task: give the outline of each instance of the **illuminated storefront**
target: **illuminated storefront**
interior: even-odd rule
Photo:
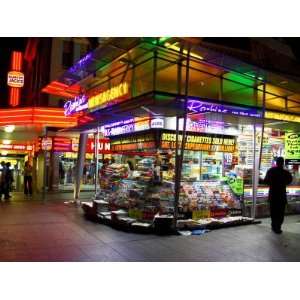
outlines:
[[[298,210],[297,198],[299,190],[297,186],[299,153],[297,149],[297,134],[300,130],[296,103],[300,102],[296,96],[287,98],[282,88],[277,88],[261,75],[255,74],[241,73],[221,64],[211,62],[208,52],[195,45],[191,52],[185,50],[179,53],[180,39],[170,38],[169,42],[149,42],[144,40],[130,49],[130,59],[112,51],[109,64],[100,58],[101,47],[85,57],[84,64],[85,76],[73,84],[80,85],[85,90],[87,106],[79,112],[79,119],[83,122],[77,128],[84,142],[84,135],[98,132],[111,139],[111,149],[115,163],[108,167],[107,175],[104,170],[97,196],[104,206],[96,205],[101,218],[120,219],[126,224],[160,222],[153,216],[175,216],[178,226],[199,225],[212,222],[223,224],[227,222],[252,221],[244,217],[265,216],[267,208],[265,193],[266,188],[260,184],[266,170],[271,167],[278,155],[286,156],[289,170],[294,171],[295,185],[288,190],[290,202],[294,212]],[[70,69],[63,76],[65,82],[75,74],[81,75],[81,67],[77,65],[76,70]],[[78,102],[73,106],[68,103],[66,115],[72,110],[77,114],[76,109]],[[252,66],[241,63],[244,67],[253,70]],[[68,86],[60,92],[66,93],[71,87]],[[55,83],[51,83],[45,90],[51,89]],[[104,67],[96,69],[102,62]],[[86,72],[88,66],[91,73]],[[219,57],[216,52],[214,57]]]
[[[23,191],[23,170],[25,161],[29,161],[33,165],[34,187],[34,192],[42,192],[44,187],[49,180],[44,175],[46,172],[49,176],[50,164],[49,156],[46,152],[52,149],[52,138],[43,138],[43,143],[39,144],[39,140],[43,137],[47,131],[46,128],[63,128],[72,127],[77,124],[77,117],[64,115],[64,110],[59,108],[37,107],[17,107],[6,109],[0,109],[0,151],[1,161],[5,161],[16,162],[12,165],[14,178],[14,191]],[[50,167],[54,169],[55,165]]]

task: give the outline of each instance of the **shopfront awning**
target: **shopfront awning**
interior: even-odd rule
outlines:
[[[201,43],[190,43],[184,38],[167,38],[167,40],[146,38],[108,38],[105,42],[92,52],[88,53],[78,61],[58,78],[43,89],[44,92],[60,96],[66,98],[73,98],[77,95],[95,87],[105,80],[110,80],[111,72],[115,74],[115,67],[110,69],[111,64],[115,62],[122,68],[138,63],[140,57],[149,55],[156,50],[160,50],[165,59],[169,59],[173,64],[183,59],[186,60],[188,45],[191,45],[191,63],[192,67],[197,64],[201,71],[193,79],[193,74],[190,75],[192,81],[201,83],[202,79],[200,75],[202,71],[207,74],[204,80],[205,84],[201,89],[217,89],[218,85],[213,79],[213,77],[226,79],[226,84],[223,91],[227,93],[227,98],[231,98],[236,94],[240,95],[237,100],[241,102],[245,101],[242,94],[243,84],[247,98],[256,89],[259,103],[262,107],[263,90],[265,86],[266,94],[266,106],[270,108],[297,113],[300,113],[300,79],[286,75],[275,73],[247,63],[231,56],[202,46]],[[170,76],[170,71],[165,72],[159,67],[160,76]],[[183,52],[180,55],[180,48]],[[166,78],[166,83],[170,78]],[[105,69],[105,72],[99,71]],[[157,40],[161,41],[159,44]]]

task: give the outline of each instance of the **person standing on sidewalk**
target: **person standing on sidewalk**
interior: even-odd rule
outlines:
[[[269,199],[271,218],[271,225],[274,232],[278,234],[282,233],[281,227],[283,223],[284,219],[285,210],[287,202],[286,190],[286,186],[291,183],[293,178],[289,171],[284,169],[284,160],[281,156],[276,159],[276,166],[268,170],[266,175],[264,181],[269,187]]]
[[[27,195],[32,195],[32,166],[30,165],[28,161],[25,162],[24,171],[24,194]]]

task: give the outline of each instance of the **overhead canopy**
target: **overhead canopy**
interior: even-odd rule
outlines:
[[[206,48],[185,38],[131,38],[109,38],[96,49],[83,57],[53,82],[42,90],[45,92],[67,98],[71,98],[80,93],[89,91],[99,86],[108,88],[110,83],[114,80],[119,82],[128,78],[130,72],[131,80],[134,76],[136,90],[141,90],[140,95],[146,92],[154,92],[152,75],[157,78],[156,91],[164,91],[176,94],[176,85],[173,80],[177,75],[177,63],[181,61],[184,67],[189,46],[191,59],[190,68],[189,92],[193,95],[200,96],[205,98],[218,99],[220,91],[220,86],[222,78],[222,100],[238,104],[255,105],[262,106],[264,87],[266,98],[266,108],[271,109],[300,113],[300,87],[298,79],[265,70],[211,49]],[[153,58],[156,54],[157,60],[157,74],[153,75]]]

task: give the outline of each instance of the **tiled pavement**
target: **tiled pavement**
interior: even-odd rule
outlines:
[[[286,222],[283,228],[284,232],[281,236],[271,233],[268,219],[263,220],[262,224],[245,226],[216,230],[200,236],[166,236],[144,235],[124,232],[113,229],[107,226],[88,221],[83,216],[82,210],[71,204],[65,204],[63,200],[71,196],[54,194],[45,201],[24,199],[22,195],[18,195],[9,203],[0,203],[0,261],[136,261],[300,261],[300,216],[290,216],[286,218]]]

